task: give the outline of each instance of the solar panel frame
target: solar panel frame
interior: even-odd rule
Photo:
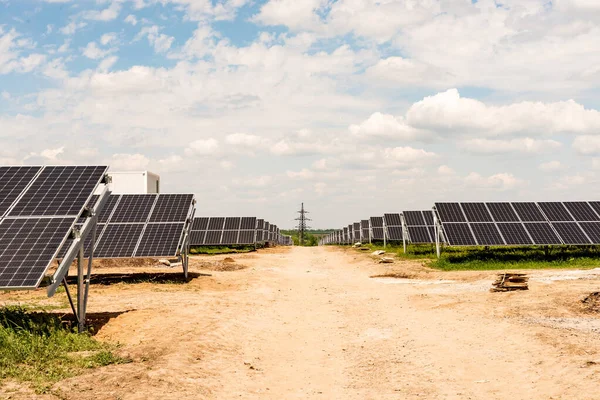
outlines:
[[[572,216],[561,202],[538,202],[539,207],[547,217],[548,221],[553,222],[570,222],[574,221]]]
[[[521,222],[503,222],[501,223],[496,223],[497,227],[504,238],[506,245],[533,245],[534,243],[532,239],[529,235],[527,231]]]
[[[158,195],[150,194],[122,194],[118,203],[114,208],[110,216],[109,223],[145,223],[157,201]]]
[[[589,222],[600,221],[600,217],[594,210],[588,202],[582,201],[577,202],[563,202],[563,204],[577,222]]]
[[[472,222],[470,225],[471,230],[476,240],[478,245],[489,246],[505,245],[505,242],[497,226],[492,222]]]
[[[600,222],[580,222],[579,224],[582,229],[586,234],[593,244],[600,244]]]
[[[383,227],[383,217],[370,217],[370,220],[369,218],[371,228],[382,227]]]
[[[206,231],[208,228],[209,218],[207,217],[195,217],[193,221],[191,230],[194,231]]]
[[[463,203],[459,203],[459,205],[462,209],[465,216],[468,222],[494,222],[492,216],[483,202],[465,202]]]
[[[141,235],[144,229],[145,223],[118,223],[116,224],[107,224],[97,241],[94,250],[94,258],[132,258],[139,241]]]
[[[183,232],[185,223],[181,222],[175,223],[148,223],[145,228],[143,233],[140,238],[138,245],[135,252],[135,257],[150,257],[177,256],[177,252],[182,239]]]
[[[562,240],[564,244],[573,245],[588,245],[592,243],[578,223],[574,222],[553,222],[552,225],[558,235]]]
[[[420,211],[403,211],[402,215],[403,215],[407,226],[426,226],[427,224],[424,217],[422,212]]]
[[[444,235],[448,243],[453,246],[474,246],[478,244],[470,228],[468,223],[464,222],[465,223],[444,223],[443,225]]]
[[[536,245],[558,245],[563,244],[560,238],[554,231],[551,225],[547,222],[523,222],[523,224],[526,229]]]
[[[468,222],[460,206],[460,203],[435,203],[436,209],[441,220],[448,223],[457,222]]]
[[[535,202],[512,202],[511,204],[513,208],[522,222],[547,222],[547,219],[538,207]]]
[[[43,167],[37,166],[22,167],[14,166],[0,166],[0,218],[2,218],[30,184]]]
[[[510,202],[489,202],[485,203],[494,221],[499,222],[521,222],[518,215],[512,206]]]
[[[385,213],[383,218],[386,226],[402,226],[402,222],[401,217],[399,213],[387,213],[386,215]]]
[[[407,226],[408,235],[411,243],[418,244],[433,243],[435,239],[431,237],[430,231],[428,226],[421,225],[423,226]]]
[[[166,222],[180,222],[185,221],[190,214],[190,210],[193,208],[194,194],[160,194],[156,203],[148,220],[149,223]]]

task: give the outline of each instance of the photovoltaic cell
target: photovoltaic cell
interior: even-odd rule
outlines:
[[[565,244],[589,244],[591,243],[577,223],[573,222],[554,222],[553,225],[555,229]]]
[[[116,205],[119,201],[121,196],[117,195],[110,195],[103,208],[98,216],[98,222],[101,223],[106,223],[108,220]]]
[[[479,202],[481,203],[461,203],[462,208],[466,217],[469,222],[493,222],[492,218],[485,205],[486,204]]]
[[[225,220],[225,224],[224,229],[227,230],[237,230],[240,228],[241,218],[237,217],[227,217]]]
[[[524,222],[544,222],[547,220],[537,207],[536,203],[530,202],[517,202],[515,203],[511,203],[520,218]]]
[[[508,222],[506,223],[497,223],[497,225],[504,238],[507,245],[530,245],[534,244],[521,223],[515,222]]]
[[[105,228],[101,237],[96,246],[94,252],[94,256],[100,258],[127,258],[132,257],[145,224],[109,224]]]
[[[404,211],[403,213],[407,226],[422,226],[426,225],[425,220],[421,211]]]
[[[194,231],[190,231],[190,245],[193,246],[200,246],[204,244],[204,238],[206,234],[205,230],[200,231],[196,230],[197,231],[192,230]]]
[[[434,226],[433,210],[427,210],[422,212],[427,226]]]
[[[41,280],[46,270],[58,251],[59,247],[67,238],[75,221],[71,218],[39,218],[19,219],[5,218],[0,224],[0,288],[35,288]]]
[[[588,221],[586,222],[595,221],[600,221],[600,219],[598,216],[587,202],[563,202],[564,205],[573,216],[576,221]]]
[[[474,235],[479,245],[504,245],[504,242],[495,224],[493,223],[472,223],[471,226]]]
[[[411,243],[431,243],[434,241],[430,236],[429,230],[427,226],[408,226],[407,228]]]
[[[469,246],[477,244],[471,232],[467,223],[449,223],[443,225],[443,227],[446,239],[450,245],[457,246]]]
[[[106,172],[107,166],[84,166],[80,167],[66,166],[57,166],[55,167],[45,167],[10,212],[9,216],[78,216],[82,209],[87,203],[99,182]]]
[[[540,223],[530,222],[525,222],[524,225],[527,230],[532,238],[535,244],[541,245],[545,245],[562,244],[561,240],[556,235],[552,229],[549,223],[545,222]]]
[[[180,242],[184,226],[184,223],[159,223],[155,224],[148,224],[141,238],[135,255],[137,257],[176,256],[179,243]]]
[[[573,219],[567,210],[562,203],[558,202],[539,202],[538,205],[546,215],[549,221],[553,222],[558,221],[573,221]]]
[[[240,229],[243,230],[254,230],[256,227],[257,221],[255,217],[243,217],[241,221],[241,224]]]
[[[497,222],[519,222],[519,218],[512,207],[510,203],[506,202],[497,202],[493,203],[486,203],[487,206],[493,218]]]
[[[0,217],[2,217],[18,197],[25,189],[39,171],[41,167],[0,167]]]
[[[155,202],[157,197],[156,195],[138,194],[126,194],[121,196],[121,198],[110,219],[110,223],[145,223]]]
[[[157,202],[153,210],[149,220],[150,223],[159,222],[185,222],[189,214],[193,200],[193,194],[160,194]]]
[[[446,222],[466,222],[465,218],[460,207],[459,203],[435,203],[436,209],[440,217],[441,221]]]
[[[600,214],[600,202],[596,201],[590,201],[588,203],[599,216]]]

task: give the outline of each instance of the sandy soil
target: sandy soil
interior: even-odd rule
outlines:
[[[600,314],[580,302],[589,293],[600,289],[600,271],[530,271],[530,291],[506,293],[489,293],[496,272],[442,272],[430,270],[415,261],[378,264],[366,254],[334,248],[277,248],[246,255],[194,257],[191,270],[198,275],[188,284],[158,277],[153,283],[118,283],[123,280],[134,282],[137,273],[170,274],[174,271],[145,263],[118,268],[113,264],[96,269],[96,284],[92,285],[89,309],[91,317],[102,322],[95,336],[100,340],[122,343],[121,351],[135,360],[131,364],[108,366],[56,384],[52,394],[36,397],[51,399],[501,399],[600,399]],[[35,292],[0,294],[1,303],[65,304],[64,293],[47,300],[43,289]],[[36,398],[29,389],[8,382],[0,392],[0,396],[15,398]],[[224,257],[233,257],[236,268],[225,267]],[[398,278],[373,277],[377,275],[393,275]]]

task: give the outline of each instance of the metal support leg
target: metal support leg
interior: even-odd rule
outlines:
[[[78,330],[81,334],[85,329],[85,304],[84,300],[85,296],[85,290],[84,267],[83,263],[84,251],[81,246],[77,260],[77,305],[78,313],[77,311],[78,323]]]
[[[65,288],[65,291],[67,295],[71,308],[75,317],[76,321],[79,326],[79,320],[75,306],[66,280],[66,275],[63,279],[63,284]]]
[[[435,213],[434,214],[434,228],[435,238],[436,254],[438,259],[439,259],[441,255],[440,242],[440,231],[437,217]]]

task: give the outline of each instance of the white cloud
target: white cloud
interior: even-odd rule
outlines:
[[[89,42],[83,50],[82,54],[88,58],[96,60],[105,57],[116,50],[111,48],[107,49],[103,49],[99,48],[95,42]]]
[[[528,153],[535,154],[558,149],[563,145],[559,142],[554,140],[541,140],[529,138],[519,138],[508,140],[484,139],[472,139],[464,141],[460,146],[466,150],[473,153],[490,154],[513,153]]]
[[[72,35],[76,33],[79,30],[87,26],[87,23],[83,22],[81,22],[71,21],[70,23],[60,29],[60,32],[65,35]]]
[[[111,69],[118,60],[118,56],[109,56],[102,60],[98,66],[98,70],[101,71],[105,72]]]
[[[100,21],[105,21],[103,22],[111,21],[117,18],[120,13],[122,7],[119,1],[113,1],[110,6],[102,10],[90,10],[83,12],[82,17],[87,20]]]
[[[112,32],[111,33],[107,33],[102,35],[100,39],[100,43],[105,46],[117,42],[118,36],[116,33]]]
[[[65,147],[63,146],[58,148],[52,149],[46,149],[40,152],[40,156],[48,160],[49,161],[57,161],[58,156],[64,153],[64,151]]]
[[[111,170],[115,171],[126,170],[145,170],[149,166],[150,160],[145,156],[139,153],[133,154],[120,153],[118,154],[114,154],[108,162],[110,166]]]
[[[453,175],[457,173],[450,167],[446,165],[442,165],[438,167],[437,171],[440,175],[447,176]]]
[[[186,155],[191,156],[202,156],[215,155],[219,148],[219,144],[217,140],[213,138],[203,139],[197,140],[189,144],[189,146],[185,150]]]
[[[34,53],[26,56],[22,56],[22,51],[30,49],[35,46],[29,39],[22,39],[20,34],[15,29],[5,32],[0,25],[0,75],[14,72],[23,73],[30,72],[40,66],[46,59],[45,55]]]
[[[562,170],[566,168],[563,165],[560,161],[548,161],[550,162],[541,163],[538,167],[539,170],[546,172],[552,172]]]
[[[235,133],[226,136],[225,140],[227,144],[234,146],[240,146],[248,148],[253,149],[261,145],[262,139],[260,136],[242,133]]]
[[[524,181],[516,177],[510,173],[500,173],[485,177],[472,171],[464,180],[468,186],[480,189],[488,189],[509,190],[524,185]]]
[[[129,14],[123,21],[134,26],[136,26],[138,22],[137,18],[133,14]]]
[[[378,112],[376,112],[363,122],[357,125],[351,125],[349,129],[353,135],[367,139],[380,138],[384,139],[405,140],[413,140],[426,135],[426,133],[407,125],[403,117],[396,117]]]
[[[300,179],[304,180],[311,179],[315,177],[315,173],[312,171],[308,169],[305,168],[299,171],[287,171],[286,174],[288,178],[295,179]]]
[[[136,37],[136,41],[143,37],[147,37],[149,43],[153,46],[156,53],[164,53],[170,49],[175,38],[164,34],[159,33],[162,28],[158,26],[154,25],[155,26],[145,27],[140,31]]]
[[[577,136],[573,142],[572,146],[579,154],[588,155],[596,154],[600,154],[600,136],[583,135],[581,136]]]
[[[505,106],[489,106],[478,100],[461,97],[457,89],[452,89],[445,92],[432,96],[427,97],[411,106],[407,113],[407,122],[412,126],[418,128],[457,133],[478,133],[484,136],[488,136],[512,134],[526,134],[545,135],[563,133],[576,133],[597,132],[600,128],[600,112],[586,108],[572,100],[552,103],[530,102],[524,102],[516,103]]]

